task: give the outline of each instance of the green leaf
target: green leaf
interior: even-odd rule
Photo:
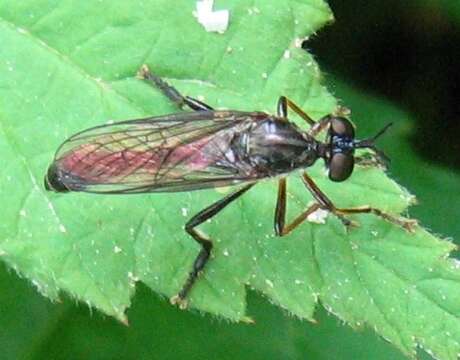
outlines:
[[[268,303],[252,292],[248,293],[248,313],[256,319],[256,323],[249,325],[217,321],[211,316],[204,316],[191,312],[177,310],[162,299],[152,295],[152,291],[138,283],[132,305],[128,311],[130,326],[126,327],[82,306],[75,306],[75,301],[64,296],[62,303],[53,306],[38,296],[24,280],[0,270],[0,304],[3,332],[0,332],[0,343],[6,344],[4,357],[8,359],[27,358],[66,358],[71,353],[73,357],[98,358],[129,357],[139,359],[150,359],[158,356],[178,358],[192,354],[197,358],[204,358],[233,359],[302,358],[311,357],[315,359],[404,359],[392,345],[375,336],[372,329],[353,330],[319,307],[315,314],[316,323],[300,321]],[[339,80],[332,78],[331,85],[339,98],[354,109],[353,117],[359,128],[364,127],[371,133],[380,127],[381,119],[391,119],[396,124],[389,135],[381,140],[381,145],[392,157],[391,173],[405,183],[410,183],[420,202],[430,205],[410,208],[431,227],[457,237],[459,231],[447,203],[454,207],[460,202],[460,183],[458,175],[435,167],[418,159],[408,145],[407,133],[413,120],[406,114],[397,110],[390,104],[362,94],[348,86],[342,86]],[[432,186],[438,180],[445,191],[433,195]],[[413,172],[423,168],[423,177],[414,177]]]
[[[311,56],[299,49],[297,39],[309,36],[332,17],[322,1],[289,1],[284,7],[273,1],[259,1],[249,6],[243,1],[217,2],[216,7],[231,9],[231,25],[224,35],[206,33],[192,15],[194,2],[151,1],[135,4],[118,1],[77,4],[30,1],[17,2],[5,1],[0,9],[0,134],[0,149],[7,160],[0,190],[6,208],[0,228],[0,254],[5,262],[32,281],[43,294],[54,299],[63,291],[123,321],[136,281],[142,281],[157,292],[170,296],[176,293],[185,279],[199,248],[181,229],[190,216],[222,196],[223,190],[180,194],[122,197],[97,197],[86,194],[53,195],[43,190],[42,179],[54,151],[65,138],[75,132],[111,119],[123,119],[176,111],[159,93],[133,77],[143,62],[184,92],[218,107],[274,112],[278,96],[282,94],[293,99],[315,118],[330,112],[335,108],[335,100],[321,84],[321,76]],[[454,358],[459,351],[458,286],[460,274],[455,261],[445,259],[454,245],[437,239],[422,229],[413,235],[371,216],[355,217],[363,226],[347,234],[336,218],[329,218],[326,225],[306,223],[284,238],[274,238],[272,219],[276,193],[276,181],[268,181],[261,184],[201,228],[215,240],[215,255],[190,297],[192,307],[235,320],[246,320],[246,283],[295,315],[311,320],[318,299],[332,312],[354,327],[367,323],[409,355],[417,343],[442,358]],[[404,212],[413,198],[378,169],[358,169],[349,182],[337,185],[328,182],[319,163],[310,172],[323,190],[342,207],[369,204],[395,214]],[[311,199],[294,174],[289,179],[289,212],[291,217],[303,210]],[[361,136],[370,134],[359,128]]]

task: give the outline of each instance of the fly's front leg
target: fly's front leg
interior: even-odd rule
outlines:
[[[251,188],[255,184],[249,184],[232,193],[201,211],[190,219],[185,226],[185,230],[192,236],[194,240],[200,244],[201,249],[193,264],[192,269],[189,273],[188,278],[177,295],[173,296],[170,300],[172,304],[177,304],[181,309],[185,309],[187,306],[187,296],[192,288],[196,280],[204,268],[210,257],[213,246],[212,241],[199,231],[196,227],[211,218],[233,201],[242,195]]]
[[[335,112],[332,114],[327,115],[323,117],[319,120],[309,129],[308,134],[314,137],[315,137],[324,130],[328,127],[332,119],[338,117],[348,117],[351,113],[349,109],[341,106],[338,106]]]
[[[336,214],[346,215],[351,214],[360,214],[364,213],[373,214],[382,218],[387,221],[402,227],[410,232],[414,232],[418,221],[411,219],[406,219],[393,216],[384,212],[379,209],[371,207],[366,205],[367,206],[363,206],[354,208],[336,208],[335,210]]]
[[[307,188],[318,202],[321,208],[329,211],[339,218],[346,227],[357,226],[358,224],[346,218],[345,215],[353,214],[366,213],[372,214],[378,216],[387,221],[402,227],[409,231],[413,232],[417,222],[414,220],[401,218],[393,216],[384,212],[379,209],[368,206],[364,206],[353,208],[337,208],[327,196],[323,193],[309,176],[303,172],[302,179]]]
[[[309,129],[308,134],[313,137],[315,137],[329,126],[330,123],[332,118],[331,115],[327,115],[323,117],[318,121]]]
[[[338,106],[334,113],[324,116],[313,125],[308,132],[308,134],[314,137],[315,137],[324,130],[328,127],[332,119],[336,117],[341,117],[341,118],[349,116],[351,112],[349,109],[341,106]]]
[[[149,69],[147,65],[142,65],[138,73],[138,77],[144,80],[148,81],[153,85],[162,91],[165,96],[167,97],[179,107],[181,108],[185,105],[196,111],[211,111],[214,109],[212,107],[196,99],[186,96],[181,95],[179,91],[165,81],[160,78],[152,73]]]
[[[316,203],[310,206],[304,211],[295,218],[292,222],[285,226],[287,202],[286,197],[286,191],[287,183],[286,178],[280,178],[279,181],[277,201],[275,212],[275,217],[274,226],[276,235],[283,236],[288,234],[307,219],[310,214],[311,214],[320,208],[320,204]]]

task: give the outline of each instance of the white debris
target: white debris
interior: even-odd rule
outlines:
[[[326,210],[322,209],[318,209],[312,213],[307,217],[307,221],[314,223],[321,224],[325,224],[325,222],[329,212]]]
[[[223,10],[213,11],[213,0],[202,0],[196,2],[196,10],[194,14],[200,24],[204,27],[206,31],[211,32],[215,32],[224,33],[228,27],[229,21],[229,10]]]

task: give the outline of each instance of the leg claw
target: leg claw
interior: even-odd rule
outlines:
[[[351,230],[351,229],[359,227],[360,225],[359,223],[353,220],[348,219],[348,218],[343,216],[340,214],[336,214],[336,215],[341,221],[345,227],[347,231]]]
[[[348,232],[355,228],[357,228],[361,225],[357,222],[352,220],[348,220],[348,221],[349,222],[345,223],[344,224],[346,228],[347,233]]]
[[[417,220],[411,219],[407,220],[402,220],[402,222],[401,224],[403,228],[409,232],[414,233],[416,228],[418,224]]]

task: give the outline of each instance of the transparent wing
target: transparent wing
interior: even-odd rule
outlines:
[[[73,136],[61,145],[56,154],[53,166],[60,181],[70,190],[103,193],[132,193],[182,191],[224,186],[256,179],[256,174],[243,162],[237,160],[231,147],[231,143],[236,134],[247,128],[256,119],[267,115],[260,113],[252,113],[229,111],[210,111],[206,112],[187,113],[120,122],[88,129]]]

